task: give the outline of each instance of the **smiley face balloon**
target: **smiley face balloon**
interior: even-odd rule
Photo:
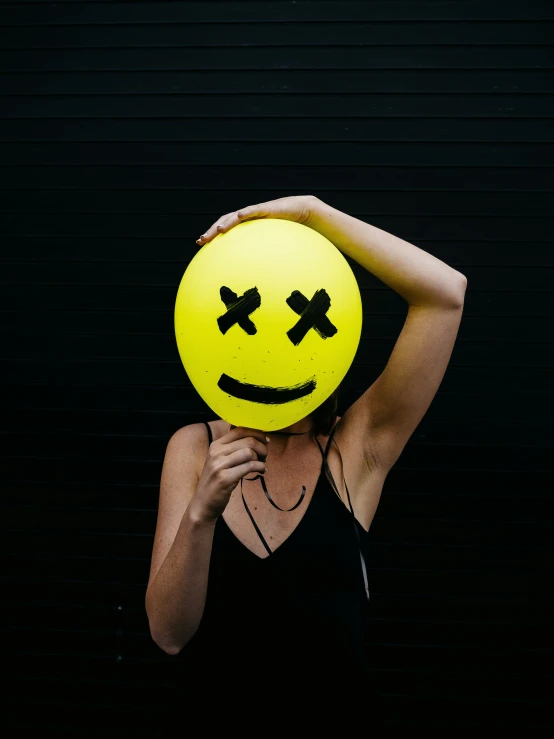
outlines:
[[[189,379],[206,404],[220,417],[232,425],[271,431],[285,428],[310,414],[338,387],[353,361],[360,339],[362,323],[362,303],[357,281],[344,256],[328,239],[309,227],[283,219],[256,219],[240,223],[203,246],[191,260],[181,280],[176,297],[174,318],[176,339],[180,357]]]

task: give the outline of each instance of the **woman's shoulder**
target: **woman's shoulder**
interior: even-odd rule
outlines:
[[[205,422],[195,422],[179,427],[170,437],[169,442],[175,445],[198,443],[203,439],[207,439],[207,431]]]
[[[200,451],[206,451],[206,446],[208,445],[209,433],[205,425],[208,425],[212,437],[212,441],[219,438],[229,431],[229,424],[221,418],[215,418],[204,421],[200,421],[184,425],[176,430],[170,438],[173,446],[182,445],[193,445]]]

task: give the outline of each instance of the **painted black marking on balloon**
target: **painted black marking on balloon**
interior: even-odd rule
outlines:
[[[249,319],[249,314],[261,306],[261,298],[256,287],[250,288],[239,298],[236,293],[226,286],[220,287],[220,296],[227,308],[227,312],[217,319],[220,330],[224,335],[236,322],[249,335],[257,334],[257,330],[253,322]]]
[[[292,401],[308,395],[315,390],[316,384],[315,379],[292,386],[286,387],[272,387],[246,383],[243,383],[223,373],[218,382],[218,387],[225,392],[237,398],[249,401],[266,404],[280,404]]]
[[[310,329],[314,328],[321,338],[325,339],[334,335],[337,333],[337,329],[327,317],[325,314],[329,310],[331,302],[330,298],[324,288],[316,291],[310,301],[298,290],[293,291],[286,302],[297,314],[301,316],[297,323],[287,332],[287,336],[296,347],[302,340]]]

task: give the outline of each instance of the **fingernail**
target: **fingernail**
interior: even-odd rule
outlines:
[[[266,436],[267,437],[265,437],[267,442],[270,442],[270,438]]]

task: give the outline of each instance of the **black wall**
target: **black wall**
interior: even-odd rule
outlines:
[[[553,9],[549,2],[452,1],[388,2],[58,2],[1,3],[0,100],[2,387],[2,525],[6,650],[11,658],[9,680],[21,727],[38,718],[42,726],[83,736],[96,719],[118,714],[132,730],[144,698],[154,702],[176,683],[175,662],[151,642],[144,607],[163,453],[170,435],[185,424],[215,417],[191,388],[179,358],[173,331],[173,307],[180,278],[198,247],[194,241],[218,216],[246,205],[291,194],[314,194],[332,205],[417,245],[468,276],[464,317],[449,368],[434,401],[387,479],[372,531],[370,582],[373,593],[368,645],[380,695],[392,722],[414,727],[414,717],[441,710],[540,725],[552,688],[553,546],[552,303]],[[382,371],[404,322],[408,306],[394,291],[352,262],[364,300],[364,327],[359,351],[342,387],[343,411]]]

